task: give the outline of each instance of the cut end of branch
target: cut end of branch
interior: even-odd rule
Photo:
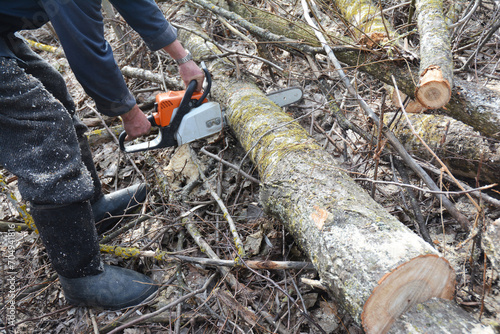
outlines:
[[[423,106],[417,101],[411,98],[405,107],[405,111],[408,113],[421,113],[427,110],[424,106]],[[400,97],[403,103],[407,97],[407,95],[406,95],[400,91],[399,92],[394,90],[391,85],[390,90],[391,100],[393,104],[399,108],[403,107],[399,101]],[[398,93],[399,93],[399,97],[398,97]]]
[[[454,293],[455,281],[455,274],[447,260],[436,255],[422,255],[411,260],[401,265],[397,268],[383,277],[365,304],[362,315],[362,323],[366,333],[386,333],[397,318],[412,306],[426,301],[434,297],[446,299],[452,299]]]
[[[365,46],[370,49],[374,47],[379,45],[380,43],[384,43],[388,41],[389,39],[388,35],[386,33],[376,32],[372,32],[361,35],[359,40],[358,43]]]
[[[449,101],[451,97],[451,86],[449,81],[443,77],[443,74],[439,66],[429,66],[421,75],[419,85],[416,90],[415,96],[419,103],[428,109],[437,109],[446,105]]]

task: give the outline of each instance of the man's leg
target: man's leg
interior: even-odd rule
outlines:
[[[0,106],[0,164],[18,176],[19,189],[24,199],[33,203],[42,204],[68,204],[87,200],[93,195],[93,187],[91,177],[86,167],[82,164],[79,147],[72,119],[62,104],[47,91],[42,83],[19,67],[16,59],[0,58],[0,95],[2,102]]]
[[[95,202],[103,196],[101,183],[96,170],[86,136],[88,129],[79,119],[75,114],[75,105],[73,99],[69,93],[63,77],[55,68],[37,54],[23,41],[19,39],[16,44],[15,52],[19,58],[23,61],[22,66],[26,73],[31,75],[40,81],[48,92],[60,102],[61,102],[69,114],[72,118],[76,132],[81,153],[81,158],[91,175],[94,186],[94,193],[91,198],[91,203]]]
[[[0,57],[0,152],[0,164],[18,177],[18,186],[22,196],[32,204],[32,214],[50,258],[60,277],[65,294],[71,303],[109,308],[119,308],[133,305],[150,295],[156,290],[150,279],[145,276],[126,269],[101,265],[92,210],[88,200],[93,194],[93,185],[89,172],[81,160],[79,145],[72,118],[60,101],[53,97],[39,80],[28,74],[19,66],[16,60]],[[110,286],[109,281],[116,281],[116,285]],[[123,294],[124,287],[131,293]]]
[[[72,118],[78,140],[82,160],[90,174],[93,182],[93,194],[90,200],[93,210],[99,233],[103,233],[117,223],[123,215],[135,208],[146,199],[147,191],[145,184],[138,184],[115,192],[104,196],[101,183],[99,179],[87,138],[86,133],[89,129],[79,119],[75,114],[75,104],[60,73],[32,50],[28,45],[20,40],[16,47],[16,53],[23,61],[23,67],[25,71],[35,77],[42,83],[46,90],[62,103]]]

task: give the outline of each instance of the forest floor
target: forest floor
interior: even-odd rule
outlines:
[[[150,276],[160,283],[160,294],[154,301],[131,310],[111,311],[71,306],[66,303],[58,281],[36,233],[29,231],[0,234],[2,254],[8,254],[9,245],[15,248],[15,267],[9,268],[6,256],[2,256],[2,309],[0,319],[0,333],[107,333],[117,326],[139,320],[122,332],[128,334],[163,333],[363,333],[363,331],[324,290],[304,282],[319,279],[315,270],[252,269],[241,266],[230,268],[230,273],[252,293],[248,295],[233,292],[215,266],[183,260],[175,257],[206,258],[206,250],[196,244],[182,217],[189,212],[191,221],[201,236],[221,259],[231,260],[236,257],[232,236],[220,204],[215,201],[210,189],[217,193],[233,220],[245,246],[247,260],[308,261],[281,223],[264,212],[259,204],[259,184],[203,153],[202,149],[212,153],[258,179],[254,167],[229,129],[220,135],[190,143],[208,180],[201,182],[198,169],[189,163],[190,150],[170,148],[126,155],[117,148],[116,135],[121,132],[121,119],[101,116],[74,77],[64,56],[49,52],[36,50],[64,75],[78,108],[77,112],[89,128],[89,138],[104,191],[110,192],[138,182],[147,182],[149,189],[147,201],[136,213],[126,216],[111,233],[124,226],[130,227],[105,242],[110,245],[139,248],[144,251],[169,251],[165,260],[160,261],[145,253],[133,259],[125,259],[113,254],[103,254],[105,262],[137,270]],[[285,108],[286,112],[296,118],[352,177],[373,177],[375,167],[374,148],[354,133],[345,132],[339,128],[307,59],[269,45],[272,61],[288,69],[286,75],[276,72],[257,58],[237,57],[239,70],[253,78],[265,93],[297,85],[305,92],[302,101]],[[434,245],[448,260],[457,273],[455,300],[459,305],[486,324],[500,324],[500,281],[497,272],[482,250],[480,236],[464,243],[468,236],[430,193],[420,190],[417,197]],[[106,34],[115,51],[117,63],[168,75],[181,85],[176,67],[166,53],[148,51],[138,36],[118,19],[106,19]],[[500,37],[498,31],[476,58],[475,68],[481,70],[456,73],[460,78],[488,87],[500,95]],[[453,38],[455,67],[474,52],[474,46],[461,48],[499,14],[499,3],[494,1],[483,1],[463,30]],[[228,29],[221,20],[197,8],[191,19],[200,22],[212,38],[232,51],[257,55],[255,44]],[[398,109],[390,100],[386,86],[360,71],[348,68],[347,73],[364,99],[377,111],[392,112]],[[417,234],[415,219],[402,188],[388,182],[377,185],[374,198]],[[346,96],[344,89],[324,57],[317,63],[349,120],[372,133],[376,130],[354,100]],[[5,170],[0,170],[5,181],[0,198],[0,223],[23,223],[19,210],[24,204],[16,187],[17,178]],[[153,96],[167,89],[163,85],[138,79],[125,78],[143,112],[151,113]],[[26,38],[59,48],[58,42],[49,25],[38,30],[24,33]],[[201,287],[215,274],[208,289],[150,319],[141,318]],[[399,180],[388,156],[381,158],[378,167],[378,179],[382,181]],[[454,195],[452,199],[462,213],[474,222],[477,213],[465,195]],[[485,227],[500,216],[500,207],[485,205],[480,220]],[[387,12],[396,27],[407,18],[407,5]],[[7,301],[12,295],[16,296],[14,326],[6,327]],[[120,41],[111,27],[112,22],[127,33]],[[262,2],[260,6],[270,10],[282,4]],[[487,192],[491,197],[500,198],[499,186]],[[426,188],[414,175],[409,175],[414,185]],[[372,183],[359,181],[366,191],[372,192]],[[161,7],[166,13],[176,5],[161,3]],[[411,36],[410,45],[418,46],[418,36]],[[283,4],[289,11],[300,10],[289,4]],[[478,186],[474,181],[462,179],[473,187]],[[453,185],[444,182],[443,186],[453,190]],[[388,9],[393,3],[386,1],[383,6]],[[492,141],[492,146],[499,147],[499,142]],[[440,175],[431,175],[438,181]]]

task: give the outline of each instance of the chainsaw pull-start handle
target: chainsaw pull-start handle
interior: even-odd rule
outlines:
[[[196,90],[197,84],[197,80],[192,80],[188,85],[175,115],[168,126],[160,127],[159,134],[154,140],[133,145],[125,146],[125,139],[127,135],[125,131],[122,132],[119,137],[119,145],[121,150],[127,153],[131,153],[160,148],[175,146],[177,143],[174,135],[178,128],[184,116],[192,109],[200,106],[210,92],[212,82],[210,74],[204,62],[202,62],[201,67],[205,73],[205,75],[207,86],[202,96],[199,100],[192,100],[192,96]],[[155,120],[154,115],[149,115],[148,119],[153,127],[159,127]]]

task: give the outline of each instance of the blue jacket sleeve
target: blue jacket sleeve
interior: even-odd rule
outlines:
[[[177,36],[177,30],[167,21],[155,2],[154,0],[109,0],[129,25],[137,32],[152,51],[158,50],[170,44],[176,40]]]
[[[41,4],[48,15],[53,26],[57,33],[73,72],[87,94],[93,98],[100,113],[110,116],[117,116],[125,113],[132,109],[136,102],[126,85],[122,75],[114,59],[112,50],[108,42],[104,38],[104,29],[101,11],[101,0],[41,0]],[[156,5],[149,0],[116,0],[117,6],[126,20],[131,20],[130,25],[137,30],[146,43],[154,49],[168,45],[176,39],[176,34],[161,13]],[[148,15],[154,18],[150,19]]]

